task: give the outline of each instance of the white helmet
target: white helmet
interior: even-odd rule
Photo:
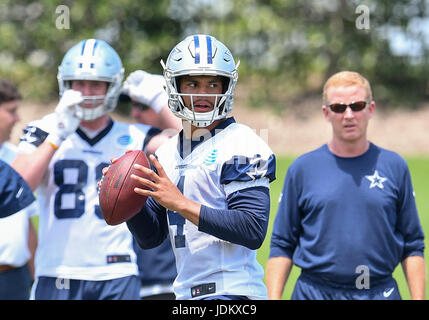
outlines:
[[[168,57],[166,64],[161,60],[161,63],[164,69],[164,76],[167,84],[168,102],[169,107],[174,114],[178,117],[190,121],[193,126],[200,127],[206,127],[216,120],[224,118],[232,112],[234,91],[238,78],[238,73],[237,69],[239,64],[235,65],[234,58],[226,46],[215,38],[208,35],[193,35],[188,37],[175,46]],[[179,92],[177,78],[185,75],[192,76],[220,76],[226,78],[227,85],[224,85],[223,94],[183,94]],[[195,112],[193,109],[193,96],[217,97],[213,110],[209,112]],[[191,96],[192,111],[184,106],[183,96]]]
[[[63,59],[61,64],[58,69],[58,73],[57,77],[59,86],[59,92],[60,98],[66,90],[71,88],[71,80],[91,80],[108,82],[109,86],[106,94],[102,96],[83,96],[84,100],[83,104],[92,104],[97,107],[91,108],[86,108],[79,106],[75,107],[78,109],[76,113],[81,119],[87,121],[96,119],[108,113],[113,111],[116,107],[121,88],[124,71],[120,57],[112,47],[103,40],[89,39],[80,42],[68,50]]]

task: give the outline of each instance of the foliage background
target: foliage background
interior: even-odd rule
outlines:
[[[117,50],[122,58],[127,74],[136,69],[142,68],[150,72],[161,72],[160,59],[167,57],[172,47],[187,35],[195,33],[210,33],[228,45],[237,60],[241,60],[239,85],[245,85],[249,92],[246,103],[253,107],[268,106],[278,112],[292,107],[299,101],[313,95],[319,95],[324,81],[330,75],[342,69],[357,70],[369,79],[378,102],[388,107],[417,108],[428,98],[428,87],[427,76],[429,65],[427,45],[427,0],[383,0],[379,1],[337,0],[168,0],[111,0],[60,0],[1,0],[0,5],[0,76],[12,78],[18,83],[28,99],[50,101],[57,97],[57,86],[55,74],[65,52],[74,44],[83,39],[93,37],[106,40]],[[69,8],[69,29],[57,28],[62,12],[55,10],[61,5]],[[368,30],[356,27],[361,14],[358,7],[364,5],[368,10]]]

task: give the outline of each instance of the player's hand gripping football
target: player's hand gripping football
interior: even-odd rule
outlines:
[[[157,174],[152,170],[140,165],[136,164],[135,163],[134,168],[142,172],[144,176],[148,177],[151,179],[146,179],[136,175],[131,175],[131,178],[142,185],[149,188],[151,190],[147,190],[142,188],[135,188],[134,191],[142,196],[151,197],[166,209],[180,213],[182,216],[198,226],[199,224],[199,216],[201,205],[185,197],[173,182],[169,179],[160,163],[155,156],[151,155],[148,157],[159,174]],[[103,176],[108,172],[109,166],[102,169]],[[98,183],[99,188],[100,188],[103,177]],[[113,158],[110,162],[114,163],[117,159]]]
[[[181,212],[184,207],[187,200],[176,186],[168,177],[163,168],[155,156],[151,155],[148,157],[157,171],[157,172],[135,163],[134,168],[142,172],[144,176],[150,177],[150,180],[136,175],[132,175],[130,177],[144,186],[150,188],[150,190],[139,188],[135,188],[134,191],[139,194],[144,196],[151,197],[164,207],[173,211]]]
[[[138,164],[133,167],[152,179],[150,180],[132,174],[131,178],[143,185],[149,187],[152,191],[139,188],[135,188],[135,192],[138,194],[149,197],[153,197],[156,201],[169,210],[178,211],[174,209],[174,202],[181,197],[183,198],[183,195],[177,187],[171,181],[167,176],[161,165],[153,154],[148,157],[159,173],[157,174],[152,170]],[[102,178],[97,184],[100,189],[103,179],[110,167],[109,166],[102,169]],[[112,164],[116,162],[118,158],[112,158],[111,161]],[[132,152],[132,150],[127,150],[126,153]]]
[[[159,113],[163,107],[167,104],[168,98],[166,91],[164,90],[165,82],[164,77],[159,75],[154,75],[146,72],[142,70],[138,70],[131,73],[127,78],[124,83],[122,92],[128,94],[130,98],[136,101],[144,104],[150,107],[157,113]]]

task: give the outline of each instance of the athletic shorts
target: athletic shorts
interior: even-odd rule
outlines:
[[[64,279],[44,276],[38,277],[33,286],[32,291],[32,299],[39,300],[139,300],[140,281],[136,275],[109,280],[101,281],[94,281],[70,279]]]
[[[401,298],[396,281],[391,277],[379,281],[373,286],[367,289],[359,289],[350,286],[348,287],[337,284],[331,284],[313,275],[302,272],[297,281],[294,288],[291,299],[294,300],[401,300]]]

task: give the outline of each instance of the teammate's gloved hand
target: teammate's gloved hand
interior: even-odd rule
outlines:
[[[51,143],[51,145],[58,148],[63,141],[71,134],[76,131],[81,121],[76,113],[77,112],[74,106],[82,102],[83,98],[81,92],[69,89],[70,90],[65,91],[58,104],[54,112],[55,116],[55,123],[53,124],[53,128],[46,140]]]
[[[122,92],[129,95],[131,99],[136,101],[147,105],[153,109],[158,114],[162,109],[168,102],[168,96],[164,88],[165,84],[165,80],[163,76],[159,75],[154,75],[146,72],[142,70],[138,70],[131,73],[127,78],[124,83]]]

